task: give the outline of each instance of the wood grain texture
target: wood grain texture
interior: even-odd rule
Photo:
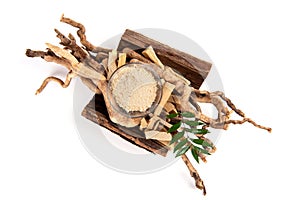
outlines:
[[[202,60],[184,52],[178,50],[154,40],[134,31],[127,29],[122,36],[117,49],[118,51],[122,51],[125,48],[129,48],[137,51],[138,52],[146,48],[151,45],[154,49],[158,57],[164,65],[171,67],[182,75],[186,78],[191,81],[191,86],[197,89],[199,88],[207,76],[211,68],[212,64],[206,61]]]
[[[142,132],[137,128],[129,128],[123,127],[112,122],[109,118],[105,105],[104,99],[102,95],[99,95],[97,93],[84,109],[82,112],[82,116],[83,116],[88,119],[101,126],[106,128],[112,132],[118,135],[129,142],[142,148],[159,155],[166,156],[167,153],[169,149],[167,146],[160,142],[156,140],[147,139],[141,138],[139,137],[144,137],[144,133]],[[136,137],[135,137],[131,135],[136,135]]]
[[[153,47],[158,57],[164,65],[166,65],[178,72],[186,78],[191,81],[191,86],[198,89],[206,78],[211,68],[212,64],[170,47],[157,41],[147,37],[139,33],[130,30],[126,30],[122,36],[117,50],[120,51],[133,49],[140,55],[142,51],[150,45]],[[133,144],[153,153],[165,156],[170,148],[158,140],[148,139],[144,139],[144,133],[137,128],[127,128],[114,123],[110,120],[106,108],[103,96],[100,94],[96,94],[87,105],[82,112],[82,116],[107,129]],[[147,62],[148,59],[144,58]]]

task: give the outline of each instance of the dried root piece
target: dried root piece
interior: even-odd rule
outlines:
[[[97,72],[101,74],[104,74],[105,73],[105,69],[103,65],[99,63],[93,58],[90,56],[88,56],[84,61],[84,63],[85,65],[90,67]]]
[[[57,33],[57,39],[58,37],[61,41],[60,44],[64,46],[67,49],[71,50],[71,53],[72,51],[74,57],[76,57],[79,61],[83,61],[88,55],[88,53],[76,44],[76,41],[73,35],[69,34],[69,38],[68,38],[59,31],[56,29],[53,30]]]
[[[128,62],[130,63],[143,64],[145,63],[137,59],[132,59]]]
[[[172,79],[177,80],[175,79],[180,80],[186,85],[188,86],[192,83],[190,81],[181,75],[175,72],[171,67],[167,67],[165,70],[164,75],[165,73],[165,77],[167,73],[168,74],[170,75],[168,76],[172,75],[174,77],[176,77]]]
[[[147,120],[145,118],[141,118],[143,119],[141,120],[139,129],[142,130],[146,128],[147,128],[148,124]]]
[[[96,94],[101,94],[101,91],[100,90],[94,82],[90,79],[82,77],[80,77],[81,80],[83,84],[85,84],[90,90]]]
[[[47,51],[33,51],[27,48],[26,55],[29,57],[40,57],[49,62],[53,62],[66,67],[69,71],[65,81],[51,76],[45,79],[36,94],[42,92],[49,82],[56,82],[64,88],[69,86],[72,78],[78,76],[89,89],[98,94],[102,93],[110,120],[119,125],[127,127],[134,127],[139,126],[140,130],[144,131],[147,139],[154,139],[162,141],[169,149],[169,142],[172,138],[172,135],[166,131],[174,124],[181,120],[176,117],[165,120],[161,118],[171,113],[182,112],[190,112],[196,115],[196,120],[200,120],[206,123],[202,128],[210,127],[220,129],[227,129],[230,124],[242,124],[246,122],[250,123],[254,126],[271,132],[271,128],[260,125],[249,118],[239,109],[221,92],[216,92],[200,91],[190,86],[191,82],[183,76],[179,74],[171,68],[163,64],[156,54],[152,46],[148,46],[141,54],[129,48],[124,48],[121,54],[114,50],[95,46],[88,41],[85,34],[86,30],[83,25],[62,15],[61,21],[74,27],[78,28],[77,34],[83,47],[79,46],[76,42],[75,38],[71,33],[67,37],[55,28],[56,35],[60,40],[62,48],[51,44],[46,44],[48,48]],[[126,64],[127,57],[130,63],[148,63],[161,79],[163,84],[162,98],[154,113],[144,118],[131,118],[120,114],[113,108],[108,98],[108,85],[107,81],[116,69]],[[196,187],[203,191],[204,196],[207,193],[203,182],[198,173],[185,154],[181,156],[195,182]],[[216,119],[210,117],[203,114],[198,103],[210,103],[217,109],[218,115]],[[202,134],[195,135],[210,145],[202,146],[209,153],[214,153],[216,149],[215,145],[207,138]],[[230,115],[233,111],[243,119],[235,120],[230,119]],[[206,158],[203,152],[198,152],[199,158],[206,163]],[[135,143],[139,145],[139,139],[131,138]],[[126,138],[131,137],[126,134]]]
[[[45,79],[39,89],[35,92],[36,95],[42,92],[43,90],[47,85],[50,81],[56,82],[62,86],[64,88],[68,87],[71,81],[71,79],[75,77],[77,75],[71,71],[72,67],[72,66],[69,60],[65,58],[57,56],[51,49],[47,49],[49,50],[45,52],[41,51],[35,51],[28,49],[26,51],[26,55],[29,57],[40,57],[47,61],[48,62],[53,62],[66,67],[66,68],[70,70],[68,74],[67,75],[65,82],[58,78],[50,76]]]
[[[149,121],[148,126],[146,128],[151,131],[152,130],[156,130],[160,122],[160,118],[157,116],[155,115],[151,117]],[[147,136],[147,133],[146,136],[147,139],[152,137],[150,136],[152,135]]]
[[[157,135],[156,133],[151,139],[153,139],[161,141],[171,141],[172,137],[173,136],[169,133],[161,131],[157,131]]]
[[[108,53],[107,74],[107,78],[108,80],[117,68],[116,61],[118,57],[117,51],[115,50],[112,51]]]
[[[99,52],[96,54],[95,61],[96,61],[100,63],[102,62],[102,60],[108,57],[108,54],[104,52]]]
[[[69,18],[64,17],[64,15],[63,14],[60,20],[60,21],[70,25],[79,29],[77,32],[77,34],[80,39],[81,44],[84,45],[87,51],[91,51],[96,53],[101,52],[105,52],[107,53],[111,51],[111,49],[102,48],[102,47],[95,46],[88,41],[87,41],[85,33],[86,31],[85,27],[82,24],[75,21]]]
[[[173,112],[177,113],[177,111],[173,103],[169,102],[167,102],[164,107],[165,111],[168,113]]]
[[[207,163],[206,156],[202,153],[199,152],[198,154],[199,158],[203,161],[201,162]]]
[[[150,46],[146,48],[142,53],[142,54],[150,59],[152,60],[150,61],[152,61],[163,69],[164,69],[164,66],[157,56],[153,48],[151,47],[153,46]]]
[[[195,169],[190,161],[186,155],[185,154],[181,156],[182,159],[186,165],[190,172],[190,175],[194,178],[196,187],[201,190],[203,190],[203,195],[206,195],[206,189],[203,181],[200,177],[196,169]]]
[[[236,113],[242,117],[245,117],[244,111],[243,113],[239,108],[238,110],[236,107],[229,98],[227,98],[223,92],[219,91],[216,91],[212,93],[217,96],[218,96],[225,101],[230,108]]]
[[[46,43],[46,46],[53,52],[57,55],[69,61],[72,66],[77,66],[79,63],[79,61],[68,51],[57,46],[53,45],[49,43]]]
[[[195,89],[194,91],[196,98],[195,100],[202,103],[212,103],[216,108],[218,112],[218,117],[217,119],[213,119],[203,114],[202,114],[200,110],[198,110],[198,118],[208,124],[210,127],[215,128],[227,130],[229,124],[242,124],[246,122],[250,123],[256,127],[262,129],[266,130],[270,133],[272,129],[258,124],[251,119],[246,117],[244,113],[239,109],[236,108],[236,107],[229,98],[225,97],[224,93],[219,91],[210,93],[211,92],[205,91],[200,91]],[[223,101],[226,102],[227,106],[233,110],[231,111],[233,111],[243,118],[242,120],[230,120],[230,116],[231,112],[228,109],[224,104]],[[195,97],[191,97],[191,98],[195,98]]]
[[[80,77],[85,78],[83,83],[86,83],[88,87],[97,93],[101,92],[95,86],[95,84],[92,84],[93,80],[107,80],[102,74],[98,73],[94,70],[89,68],[89,66],[83,64],[78,61],[69,51],[48,43],[46,43],[48,49],[46,52],[42,51],[35,51],[28,49],[26,51],[26,55],[29,57],[40,57],[49,62],[53,62],[63,66],[67,68],[69,72],[66,78],[65,82],[58,78],[51,76],[45,79],[40,87],[36,92],[37,95],[42,92],[49,82],[53,81],[58,83],[64,88],[68,87],[72,79],[73,78],[79,75]]]
[[[126,53],[119,53],[118,64],[117,68],[118,66],[118,68],[126,64]]]
[[[59,83],[63,88],[64,88],[68,87],[71,81],[71,79],[75,77],[77,75],[73,72],[71,71],[67,74],[66,79],[64,83],[61,79],[54,77],[52,77],[52,76],[45,79],[40,87],[36,92],[35,94],[37,95],[38,94],[42,92],[45,87],[46,87],[48,83],[52,81],[55,82]]]
[[[65,59],[67,59],[71,64],[71,68],[73,72],[80,76],[94,80],[106,80],[106,77],[103,75],[90,68],[86,65],[80,62],[68,51],[57,46],[47,43],[46,44],[51,51]]]
[[[173,136],[169,133],[163,131],[149,130],[150,131],[145,131],[146,140],[147,139],[153,139],[161,141],[171,141],[172,137]]]
[[[108,55],[106,58],[102,60],[101,64],[105,70],[107,74],[108,72]]]
[[[49,48],[48,50],[44,52],[45,51],[36,51],[29,49],[27,49],[25,54],[29,57],[40,57],[46,61],[49,62],[53,62],[59,65],[61,65],[65,67],[69,70],[71,70],[71,64],[67,59],[56,56],[55,53],[53,53]]]
[[[216,91],[216,92],[211,93],[219,97],[226,102],[229,107],[237,114],[243,118],[242,120],[228,120],[224,123],[229,124],[242,124],[246,122],[250,123],[256,127],[261,129],[268,130],[266,131],[270,132],[273,130],[269,127],[266,127],[258,124],[251,119],[246,117],[244,113],[244,112],[237,108],[236,107],[229,98],[226,97],[224,93],[220,91]]]
[[[171,95],[171,94],[175,87],[176,86],[168,82],[165,82],[163,86],[162,92],[162,96],[159,104],[155,110],[154,113],[154,115],[160,115],[160,112],[161,114],[163,108],[167,102],[169,98]]]
[[[68,38],[61,33],[61,32],[56,29],[54,29],[57,34],[57,37],[61,40],[60,44],[64,46],[65,49],[71,50],[71,54],[79,61],[77,62],[81,62],[88,66],[89,66],[99,73],[103,73],[104,71],[104,67],[96,61],[90,53],[78,46],[74,37],[72,34],[69,34]],[[107,58],[107,54],[103,53],[104,54],[105,54]]]
[[[129,48],[125,48],[121,51],[125,53],[126,53],[129,58],[136,59],[140,61],[141,62],[151,64],[149,63],[153,63],[151,61],[139,54],[133,50]]]
[[[241,120],[229,120],[224,123],[229,124],[242,124],[246,122],[250,123],[256,127],[262,129],[266,130],[271,133],[272,129],[273,128],[263,126],[258,124],[251,119],[249,118],[244,118]]]

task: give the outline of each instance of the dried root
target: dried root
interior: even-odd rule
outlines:
[[[271,133],[272,129],[271,128],[260,125],[255,122],[251,119],[246,117],[243,111],[242,111],[235,106],[230,99],[225,96],[223,92],[218,91],[216,92],[201,91],[194,89],[194,93],[196,97],[191,97],[192,101],[195,102],[195,101],[203,103],[209,103],[213,104],[216,108],[218,112],[218,117],[217,119],[213,119],[201,113],[201,111],[198,106],[197,112],[198,110],[197,115],[199,119],[203,121],[211,127],[214,128],[227,130],[229,124],[242,124],[246,122],[250,123],[256,127],[262,129],[266,130]],[[242,120],[231,120],[229,115],[233,112],[242,117]],[[223,101],[226,102],[227,107],[224,105]],[[233,110],[229,111],[228,107],[232,109]]]
[[[100,94],[102,93],[101,91],[95,83],[90,79],[82,77],[80,77],[81,80],[83,84],[85,84],[90,90],[96,94]]]
[[[71,50],[71,51],[75,58],[76,58],[80,61],[83,61],[88,55],[88,53],[76,44],[76,41],[73,35],[71,34],[69,34],[69,39],[56,29],[53,30],[57,33],[57,39],[58,37],[61,41],[60,44],[62,45],[67,49]]]
[[[45,79],[40,87],[36,92],[37,95],[42,92],[49,82],[53,81],[58,83],[64,88],[68,87],[73,77],[79,76],[83,82],[88,88],[94,92],[99,94],[101,92],[97,86],[98,80],[107,80],[102,74],[104,70],[103,66],[93,59],[88,52],[76,44],[76,41],[73,35],[71,34],[67,37],[60,32],[56,29],[54,29],[57,35],[56,35],[60,40],[60,44],[64,46],[64,49],[47,43],[48,49],[45,51],[36,51],[29,49],[26,50],[26,55],[29,57],[40,57],[48,62],[53,62],[63,66],[67,68],[69,72],[66,77],[66,80],[64,81],[56,77],[50,76]],[[62,17],[63,22],[73,25],[79,28],[78,34],[86,47],[92,48],[91,44],[87,41],[84,34],[85,30],[84,26],[74,21],[67,18]]]
[[[151,64],[152,62],[146,58],[139,54],[133,50],[129,48],[124,48],[122,51],[122,52],[127,54],[127,56],[133,59],[137,59],[134,61],[139,61],[143,63],[147,63]]]
[[[195,169],[190,161],[186,155],[185,154],[181,156],[182,159],[186,165],[190,172],[190,175],[194,178],[195,182],[195,186],[199,189],[203,191],[203,195],[206,195],[206,189],[203,181],[200,177],[196,169]]]
[[[63,88],[64,88],[68,87],[71,81],[71,79],[75,77],[77,75],[71,71],[67,74],[66,79],[64,83],[61,79],[54,77],[52,77],[52,76],[45,79],[40,87],[36,92],[35,94],[37,95],[38,94],[42,92],[45,87],[46,87],[48,83],[52,81],[55,82],[59,83]]]
[[[27,49],[25,54],[29,57],[40,57],[46,61],[49,62],[53,62],[59,65],[61,65],[65,67],[69,70],[71,70],[71,66],[70,62],[66,59],[59,57],[56,55],[49,49],[46,51],[34,51],[30,49]]]
[[[262,129],[266,130],[271,133],[272,129],[273,128],[263,126],[258,124],[251,119],[249,118],[244,117],[246,118],[244,118],[241,120],[229,120],[224,123],[229,124],[242,124],[246,122],[250,123],[256,127]]]
[[[63,14],[60,21],[70,25],[79,29],[77,32],[77,34],[80,39],[81,44],[84,45],[87,51],[91,51],[95,53],[100,52],[105,52],[107,53],[111,51],[111,49],[102,48],[102,47],[95,46],[88,41],[87,41],[85,33],[86,32],[85,28],[82,24],[75,21],[69,18],[64,17],[64,15]]]
[[[74,27],[78,28],[77,34],[83,47],[79,46],[76,42],[75,38],[71,33],[67,37],[55,28],[56,35],[60,42],[63,48],[54,45],[48,44],[46,51],[35,51],[27,49],[25,54],[29,57],[40,57],[48,62],[54,62],[67,68],[69,72],[66,76],[65,81],[52,76],[46,78],[35,94],[40,94],[50,81],[56,82],[64,88],[68,87],[72,79],[78,76],[87,87],[92,91],[98,94],[102,93],[104,98],[107,110],[111,121],[120,125],[128,127],[140,126],[140,129],[148,133],[147,138],[166,140],[166,133],[169,141],[171,136],[166,132],[172,125],[180,120],[176,118],[166,120],[162,116],[172,113],[186,111],[194,113],[197,119],[202,121],[207,124],[204,128],[212,127],[213,128],[226,130],[230,124],[242,124],[246,122],[250,123],[256,127],[271,132],[272,129],[258,124],[248,117],[239,109],[221,92],[210,92],[197,90],[190,86],[190,81],[162,63],[151,46],[147,47],[141,54],[129,48],[124,48],[121,53],[104,48],[95,46],[87,40],[85,34],[86,30],[83,25],[73,20],[62,15],[61,21]],[[129,118],[122,115],[112,108],[107,96],[108,91],[107,80],[116,69],[126,64],[127,59],[131,63],[145,63],[150,64],[163,81],[165,86],[168,85],[171,87],[164,87],[162,99],[155,112],[148,116],[151,119],[139,118]],[[195,185],[206,194],[204,183],[186,155],[181,155],[182,159],[189,170],[191,175],[195,180]],[[218,115],[216,119],[209,117],[202,113],[199,103],[210,103],[217,109]],[[196,136],[211,145],[205,149],[210,153],[214,153],[216,149],[215,145],[207,138],[200,134]],[[233,120],[229,117],[233,111],[243,119],[240,120]],[[199,158],[206,163],[206,156],[199,152]]]

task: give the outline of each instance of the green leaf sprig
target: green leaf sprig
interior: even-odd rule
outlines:
[[[211,147],[212,149],[212,145],[203,139],[201,139],[195,136],[195,134],[199,134],[204,135],[210,132],[208,130],[203,128],[206,124],[198,120],[195,120],[195,116],[193,113],[189,112],[184,112],[180,113],[172,113],[166,116],[171,119],[171,118],[180,117],[181,121],[173,125],[169,128],[168,133],[171,133],[177,131],[179,132],[172,136],[172,140],[170,141],[170,145],[174,143],[175,143],[174,149],[173,152],[176,153],[176,157],[180,156],[184,154],[189,150],[190,150],[192,155],[197,162],[199,163],[199,155],[200,153],[210,155],[210,153],[206,149],[207,147]],[[199,128],[198,127],[198,126],[202,126],[203,127]],[[180,129],[182,131],[178,131]]]

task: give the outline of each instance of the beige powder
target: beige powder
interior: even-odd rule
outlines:
[[[155,100],[157,92],[157,83],[151,73],[145,69],[140,67],[129,67],[123,69],[119,73],[115,74],[111,83],[111,88],[113,97],[118,105],[128,112],[133,111],[138,111],[143,112],[150,108],[152,104]]]

